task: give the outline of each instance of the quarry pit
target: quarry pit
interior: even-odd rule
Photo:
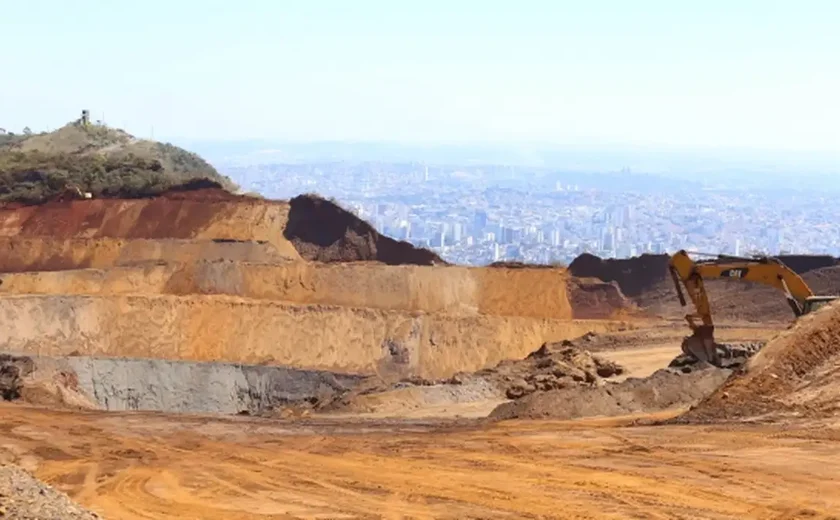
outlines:
[[[329,201],[310,196],[275,202],[205,189],[138,199],[73,200],[0,208],[0,244],[8,253],[0,259],[0,314],[6,317],[0,336],[0,390],[4,394],[0,462],[28,471],[104,518],[443,518],[560,517],[829,518],[840,506],[827,487],[837,476],[836,371],[840,308],[832,305],[793,325],[783,299],[773,291],[726,282],[710,284],[721,340],[765,345],[753,357],[731,370],[679,363],[679,343],[686,331],[662,254],[617,261],[583,255],[567,268],[508,265],[473,267],[449,265],[433,253],[380,235],[367,224]],[[791,257],[785,260],[819,290],[837,286],[837,261],[830,258]]]

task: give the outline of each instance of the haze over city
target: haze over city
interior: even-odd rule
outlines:
[[[246,189],[273,197],[291,197],[303,190],[333,197],[372,221],[380,231],[438,250],[447,258],[474,264],[499,259],[564,262],[585,251],[616,257],[697,245],[715,252],[839,252],[833,207],[818,196],[839,190],[840,107],[833,99],[840,86],[840,73],[832,63],[840,51],[840,37],[832,23],[840,9],[834,2],[707,2],[697,5],[660,1],[398,3],[381,1],[286,3],[258,0],[237,3],[188,1],[117,5],[91,1],[68,3],[45,1],[7,5],[0,27],[9,41],[27,41],[26,52],[3,53],[0,66],[27,80],[0,83],[0,125],[9,130],[54,130],[83,107],[92,110],[92,117],[143,137],[169,141],[199,153]]]

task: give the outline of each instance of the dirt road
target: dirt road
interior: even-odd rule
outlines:
[[[620,426],[620,420],[594,420],[572,423],[544,422],[512,423],[489,426],[401,421],[282,422],[245,418],[219,419],[97,412],[74,413],[1,405],[0,454],[34,470],[35,474],[110,519],[367,518],[762,518],[829,518],[840,510],[840,496],[835,493],[840,474],[840,425],[815,429],[812,425],[713,427]]]

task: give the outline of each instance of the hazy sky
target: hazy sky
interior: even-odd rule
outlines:
[[[730,146],[840,151],[840,30],[840,2],[799,0],[658,1],[630,0],[473,0],[146,0],[138,3],[119,0],[0,0],[0,32],[4,41],[0,59],[0,126],[13,130],[53,128],[73,118],[85,106],[111,123],[147,138],[153,125],[156,138],[378,139],[408,141],[544,141],[554,143],[647,143],[686,146]]]

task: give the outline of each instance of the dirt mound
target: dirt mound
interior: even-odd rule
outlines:
[[[622,374],[624,370],[620,365],[593,355],[579,347],[574,341],[566,340],[556,343],[545,343],[537,350],[528,355],[524,360],[509,360],[503,361],[493,368],[478,371],[473,376],[490,381],[503,388],[507,397],[511,399],[517,399],[537,391],[544,391],[586,384],[596,384],[599,380]],[[457,375],[455,379],[462,379],[464,375]]]
[[[418,248],[407,242],[395,240],[380,234],[368,223],[333,202],[314,195],[302,195],[289,200],[290,208],[284,236],[293,243],[302,257],[310,261],[329,262],[376,261],[391,265],[413,264],[418,265],[447,265],[436,253],[425,249]]]
[[[681,421],[700,422],[790,413],[812,415],[833,415],[840,411],[840,304],[835,303],[800,319],[795,325],[772,340],[746,363],[740,372],[696,407],[681,417]]]
[[[802,275],[806,282],[817,295],[840,295],[840,266],[832,266],[819,268],[808,272]]]
[[[681,318],[692,308],[680,306],[668,267],[668,255],[645,255],[624,259],[603,259],[590,254],[582,254],[569,265],[569,272],[576,278],[594,278],[608,283],[613,282],[617,283],[623,294],[645,312],[667,318]],[[711,279],[706,281],[706,287],[714,317],[718,320],[748,321],[753,322],[790,321],[793,315],[781,292],[766,285],[742,281]],[[785,255],[778,257],[792,269],[800,274],[817,294],[840,294],[840,268],[836,265],[839,260],[827,255]],[[580,305],[585,308],[585,301]]]
[[[706,288],[714,319],[718,322],[722,320],[756,322],[762,323],[775,322],[784,323],[796,319],[781,290],[766,285],[750,282],[713,279],[705,282]],[[691,304],[686,307],[680,307],[672,281],[668,280],[654,287],[649,291],[634,300],[641,308],[650,313],[669,318],[680,318],[692,309]],[[840,267],[827,267],[804,273],[802,277],[816,294],[821,295],[840,294]]]
[[[623,259],[603,259],[594,255],[584,253],[573,260],[569,267],[571,275],[580,278],[596,278],[606,282],[616,282],[625,296],[633,298],[641,295],[665,279],[670,280],[668,265],[669,259],[668,255],[660,255],[644,254],[638,257]]]
[[[76,504],[65,494],[41,482],[29,473],[16,466],[8,465],[0,465],[0,517],[18,520],[51,520],[55,519],[70,520],[88,520],[101,519],[102,517],[87,510]]]
[[[840,263],[840,259],[834,257],[829,255],[779,255],[777,258],[781,260],[785,265],[800,275],[814,270],[829,267],[836,266]]]
[[[669,256],[665,254],[644,254],[640,256],[623,259],[603,259],[587,252],[575,258],[569,266],[569,271],[573,276],[581,278],[596,278],[606,282],[616,281],[626,297],[636,298],[658,288],[665,281],[672,284],[668,268]],[[777,257],[790,268],[800,275],[814,270],[838,265],[840,260],[828,255],[782,255]]]
[[[519,261],[497,261],[488,265],[487,267],[496,268],[521,269],[531,269],[535,268],[540,269],[551,269],[560,267],[555,265],[541,264],[527,263]]]
[[[582,347],[598,339],[594,333],[588,333],[576,339],[544,344],[540,348],[520,360],[503,360],[493,367],[471,372],[461,372],[444,379],[428,379],[416,376],[390,380],[378,376],[369,378],[362,384],[329,404],[324,411],[333,412],[368,412],[415,407],[419,405],[453,405],[481,401],[501,402],[505,399],[518,399],[531,394],[569,387],[600,385],[608,378],[623,374],[624,369],[616,363],[593,355]]]
[[[624,296],[617,282],[605,282],[592,278],[587,279],[569,278],[568,285],[569,298],[574,319],[609,319],[621,315],[628,315],[638,312],[636,305]]]
[[[766,285],[749,282],[714,279],[704,282],[714,318],[718,322],[725,320],[755,322],[788,322],[795,317],[780,290]],[[680,306],[674,285],[670,280],[638,299],[640,306],[659,315],[669,317],[682,317],[688,312],[694,312],[690,302],[686,307]]]
[[[697,370],[687,374],[682,374],[672,370],[662,369],[645,378],[629,378],[620,383],[608,383],[602,386],[581,386],[536,393],[499,406],[490,414],[491,418],[501,420],[551,418],[563,420],[595,416],[611,416],[654,411],[687,406],[699,401],[726,380],[731,371],[709,367],[703,370]]]

